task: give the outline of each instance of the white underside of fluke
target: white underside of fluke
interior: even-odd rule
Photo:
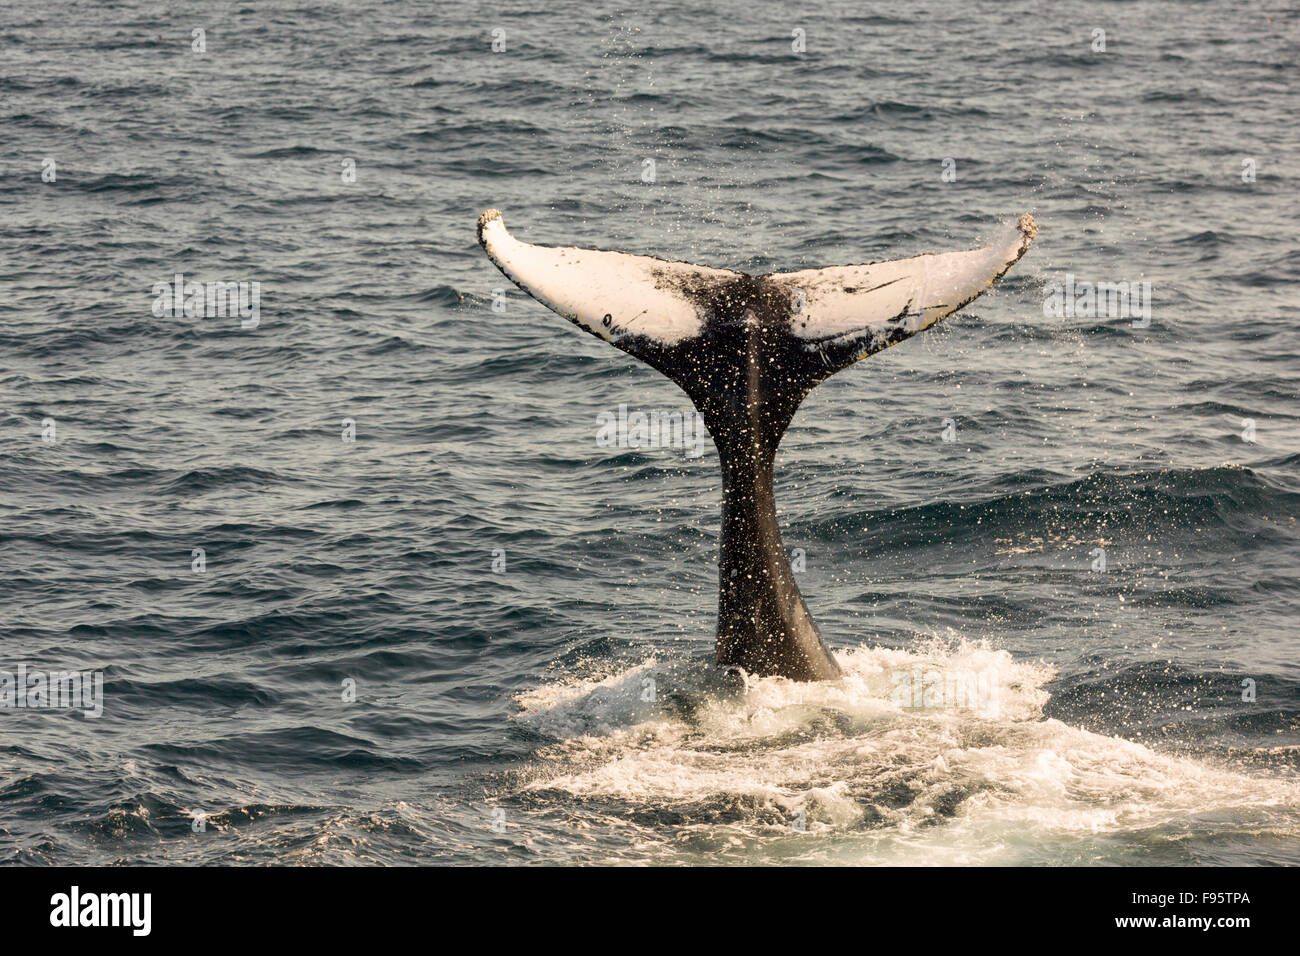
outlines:
[[[567,247],[548,247],[519,242],[508,233],[497,210],[489,210],[479,219],[480,238],[490,259],[513,281],[548,308],[612,343],[625,335],[641,335],[668,346],[701,334],[705,318],[691,299],[679,291],[678,284],[740,277],[738,273],[632,254]]]
[[[552,310],[612,343],[627,335],[639,335],[665,345],[674,345],[702,334],[709,313],[707,294],[742,276],[737,272],[617,252],[533,245],[515,240],[507,231],[498,210],[487,210],[479,220],[480,239],[489,257],[512,281]],[[1025,215],[1002,229],[991,243],[976,250],[928,255],[864,265],[810,269],[761,277],[790,295],[790,333],[810,344],[863,340],[863,355],[875,350],[880,336],[905,330],[906,335],[926,329],[988,289],[1025,252],[1037,231],[1032,217]]]
[[[787,288],[796,306],[791,322],[791,333],[802,340],[825,341],[862,335],[874,330],[885,331],[892,324],[902,322],[910,333],[928,328],[989,289],[1024,253],[1037,232],[1033,218],[1025,214],[1015,223],[1004,226],[989,244],[975,250],[925,255],[864,265],[818,268],[767,276]]]

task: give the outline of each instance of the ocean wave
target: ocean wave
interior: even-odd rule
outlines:
[[[999,480],[1017,487],[1015,492],[905,506],[872,512],[856,510],[813,521],[793,522],[799,533],[816,540],[839,541],[849,529],[871,528],[871,533],[862,543],[867,553],[898,548],[898,539],[906,537],[909,547],[960,539],[977,529],[981,536],[1072,529],[1078,544],[1096,532],[1108,535],[1158,530],[1165,537],[1182,532],[1202,534],[1207,526],[1245,538],[1260,533],[1268,520],[1300,513],[1300,493],[1284,488],[1259,473],[1240,465],[1208,468],[1128,472],[1100,471],[1072,481],[1024,488],[1022,475],[1007,476]]]

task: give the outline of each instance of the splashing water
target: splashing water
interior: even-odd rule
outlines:
[[[547,685],[518,695],[520,724],[557,740],[543,750],[525,790],[535,808],[561,804],[587,826],[635,827],[644,835],[642,850],[672,852],[680,863],[722,853],[743,859],[948,864],[1086,860],[1151,852],[1186,841],[1218,841],[1241,829],[1281,837],[1295,836],[1300,787],[1294,779],[1254,777],[1154,751],[1141,744],[1076,728],[1042,715],[1053,671],[984,645],[936,640],[913,651],[862,647],[837,654],[845,677],[824,684],[753,678],[744,693],[710,688],[703,668],[646,661],[599,680],[576,680]]]

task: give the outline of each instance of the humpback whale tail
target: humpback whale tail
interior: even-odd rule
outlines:
[[[831,374],[931,326],[985,292],[1024,254],[1037,231],[1032,217],[1023,215],[983,248],[876,263],[751,276],[738,272],[609,251],[539,246],[518,241],[509,234],[495,208],[478,219],[478,240],[494,264],[522,290],[580,327],[654,367],[681,387],[699,410],[719,452],[723,478],[716,661],[721,665],[742,668],[751,674],[805,680],[831,679],[840,673],[800,593],[782,545],[773,492],[773,460],[782,435],[807,392]]]

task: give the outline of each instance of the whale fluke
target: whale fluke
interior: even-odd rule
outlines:
[[[534,245],[518,241],[507,233],[500,213],[493,208],[479,217],[478,238],[490,259],[521,289],[575,324],[661,371],[685,391],[701,414],[717,447],[724,477],[719,566],[720,589],[716,657],[718,665],[738,667],[755,676],[782,676],[797,680],[829,679],[840,674],[797,587],[781,542],[773,492],[772,463],[782,435],[807,392],[831,374],[931,326],[986,291],[1025,253],[1037,231],[1033,218],[1025,214],[982,248],[875,263],[750,276],[739,272],[616,252]]]

